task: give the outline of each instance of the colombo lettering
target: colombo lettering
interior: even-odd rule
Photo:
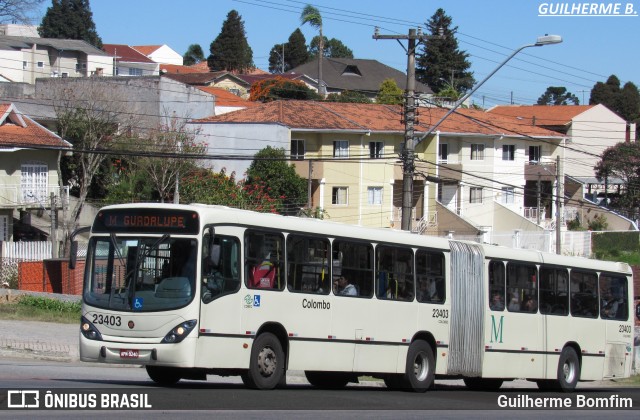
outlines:
[[[327,302],[323,300],[322,301],[308,300],[305,298],[302,302],[302,307],[306,309],[318,309],[329,310],[330,308],[330,302]]]

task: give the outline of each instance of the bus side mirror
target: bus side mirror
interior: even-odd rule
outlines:
[[[75,269],[77,260],[78,242],[73,240],[70,244],[70,251],[69,268],[71,269]]]

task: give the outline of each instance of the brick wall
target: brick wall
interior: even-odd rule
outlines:
[[[70,270],[67,259],[49,259],[51,260],[22,262],[18,263],[18,288],[22,290],[42,292],[55,293],[78,295],[82,294],[82,285],[85,262],[82,260],[78,260],[75,269]]]

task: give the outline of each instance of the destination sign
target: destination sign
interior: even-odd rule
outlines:
[[[124,232],[155,233],[199,234],[199,218],[197,212],[187,210],[159,209],[144,208],[142,209],[120,209],[104,210],[100,211],[96,217],[92,231],[98,233]]]

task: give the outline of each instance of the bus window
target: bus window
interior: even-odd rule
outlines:
[[[489,305],[491,310],[498,311],[503,311],[505,307],[505,269],[503,261],[490,261],[489,266]]]
[[[219,235],[215,236],[213,243],[210,243],[208,232],[203,238],[202,271],[202,299],[205,304],[222,295],[237,292],[240,287],[239,263],[240,253],[240,244],[238,238]]]
[[[299,292],[323,294],[328,294],[331,289],[331,282],[329,268],[330,255],[329,254],[330,244],[328,239],[291,234],[287,238],[287,253],[288,277],[287,282],[289,290]]]
[[[616,276],[601,274],[599,283],[600,287],[601,311],[601,317],[605,319],[610,319],[624,321],[628,320],[628,302],[627,297],[628,293],[627,284],[627,278],[620,276]]]
[[[373,259],[373,249],[372,245],[363,243],[340,240],[333,240],[332,278],[336,280],[342,275],[352,284],[356,287],[357,296],[362,297],[369,297],[373,296],[373,270],[374,266]]]
[[[540,267],[540,311],[542,314],[555,315],[567,315],[569,306],[569,288],[568,273],[566,269],[558,269],[546,267]]]
[[[571,298],[570,305],[570,311],[572,316],[580,317],[595,318],[598,316],[597,281],[597,276],[595,272],[589,272],[572,270],[570,276],[570,294]]]
[[[417,301],[429,303],[444,303],[445,299],[444,255],[440,252],[436,252],[424,250],[418,250],[416,253]]]
[[[413,253],[411,249],[400,247],[383,245],[376,248],[376,261],[377,297],[383,299],[392,299],[396,300],[409,301],[413,300],[414,293],[413,272]]]
[[[535,265],[531,264],[509,262],[507,265],[507,276],[506,280],[507,292],[507,309],[511,312],[520,312],[533,313],[537,312],[537,270]]]
[[[245,233],[245,269],[246,283],[248,288],[253,288],[283,290],[285,281],[283,276],[284,256],[283,236],[278,234],[251,230]]]

